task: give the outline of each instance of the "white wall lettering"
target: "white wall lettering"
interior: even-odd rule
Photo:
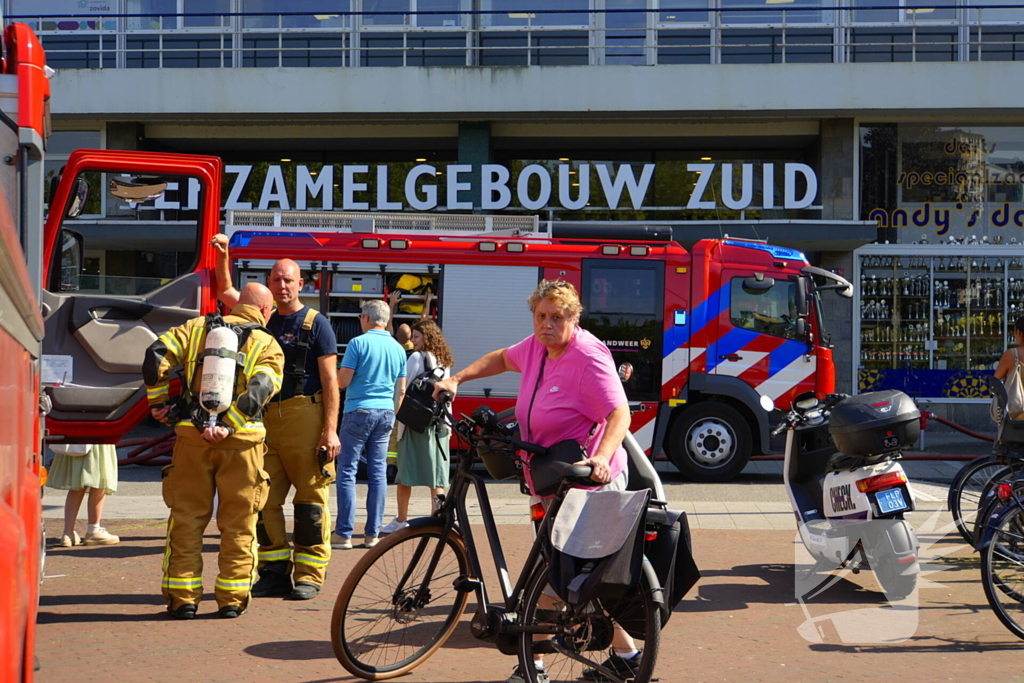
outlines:
[[[235,179],[230,191],[224,208],[234,210],[251,210],[253,205],[249,202],[240,202],[239,200],[251,173],[252,167],[248,165],[226,165],[225,168],[226,173],[236,174]]]
[[[297,210],[307,210],[307,194],[313,198],[321,196],[321,209],[331,211],[334,207],[334,194],[333,189],[334,167],[330,165],[323,165],[315,180],[312,174],[305,165],[298,165],[296,169],[296,200],[295,204]]]
[[[785,163],[784,209],[802,209],[812,205],[817,193],[817,179],[812,167],[802,163]],[[795,199],[796,187],[796,178],[797,174],[803,175],[807,184],[805,195],[800,200]]]
[[[623,186],[627,187],[631,200],[634,209],[639,210],[646,195],[649,184],[654,172],[655,164],[645,164],[639,181],[635,178],[633,169],[630,164],[620,164],[614,182],[611,181],[607,164],[597,165],[597,173],[610,208],[617,209]]]
[[[697,183],[688,201],[686,208],[691,210],[706,209],[714,209],[716,206],[714,199],[705,201],[701,199],[706,191],[715,168],[715,164],[709,164],[687,163],[687,170],[698,173]]]
[[[421,200],[417,194],[416,182],[422,176],[434,177],[437,169],[431,165],[422,164],[415,166],[406,177],[405,188],[406,201],[413,208],[417,210],[430,210],[437,207],[437,187],[433,184],[424,184],[421,189],[427,199]]]
[[[377,211],[399,211],[403,209],[403,203],[396,201],[389,201],[388,195],[389,189],[389,175],[390,167],[386,165],[381,165],[377,167],[377,202],[374,208]]]
[[[261,199],[257,210],[267,210],[271,203],[277,203],[280,210],[290,210],[290,205],[282,170],[279,165],[269,165],[261,194]]]
[[[520,204],[528,210],[537,210],[547,206],[551,193],[551,178],[546,168],[536,164],[532,164],[525,167],[519,175],[517,187],[517,194]],[[535,175],[540,183],[540,191],[536,199],[531,199],[529,195],[529,179]]]
[[[512,195],[508,185],[510,178],[510,171],[505,166],[493,164],[486,164],[481,167],[482,184],[481,193],[481,208],[485,210],[502,210],[511,204]],[[496,192],[498,197],[494,198]]]
[[[559,190],[559,202],[562,207],[571,210],[579,210],[586,206],[590,199],[590,164],[580,164],[577,175],[570,175],[572,167],[566,163],[558,166]],[[579,189],[577,200],[572,200],[570,191],[571,181],[578,177]]]
[[[722,201],[728,208],[736,210],[746,209],[752,201],[754,188],[753,177],[753,164],[742,164],[741,196],[739,200],[735,200],[733,190],[733,164],[723,162],[722,167]]]
[[[471,173],[473,167],[470,165],[447,165],[448,178],[447,187],[447,199],[446,203],[449,210],[471,210],[473,207],[473,201],[458,201],[458,193],[461,191],[469,191],[473,185],[469,182],[463,182],[459,181],[459,175]]]
[[[369,185],[365,182],[356,182],[356,175],[368,173],[369,169],[367,165],[347,165],[343,167],[343,185],[342,189],[343,205],[343,210],[358,211],[365,211],[369,210],[369,202],[356,202],[354,196],[356,192],[365,192]]]

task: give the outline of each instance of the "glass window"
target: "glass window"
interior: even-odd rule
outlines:
[[[101,25],[100,19],[104,14],[113,15],[118,14],[117,0],[8,0],[11,17],[28,24],[35,30],[48,31],[93,31],[101,28],[109,30],[116,30],[116,19],[103,20]],[[94,15],[97,19],[82,19],[80,15]],[[33,21],[32,17],[46,17],[50,20]]]
[[[759,333],[790,339],[798,339],[796,332],[796,283],[776,281],[775,285],[767,291],[752,293],[743,288],[744,278],[736,277],[731,282],[730,321],[734,327],[752,330]]]
[[[415,6],[417,10],[423,12],[454,12],[450,14],[428,14],[416,15],[414,23],[419,26],[460,27],[467,25],[468,16],[457,14],[458,11],[471,9],[469,0],[418,0]]]
[[[773,4],[771,8],[765,3],[758,0],[721,0],[722,24],[810,23],[820,23],[832,20],[832,11],[822,11],[823,7],[832,7],[831,0],[790,0],[784,4]]]
[[[967,5],[983,5],[987,9],[973,9],[969,11],[969,21],[990,22],[1024,22],[1024,9],[1017,0],[995,0],[990,2],[986,0],[968,0]],[[1007,6],[1006,10],[999,8],[999,6]]]
[[[627,396],[631,400],[659,400],[661,388],[662,342],[663,333],[662,282],[664,265],[658,262],[628,261],[613,262],[587,259],[583,261],[582,302],[584,309],[581,325],[604,342],[611,352],[616,366],[626,366],[622,375]]]
[[[230,25],[230,16],[223,16],[231,11],[230,0],[184,0],[184,8],[183,26],[188,27],[226,27]],[[218,15],[222,16],[189,16],[191,14]]]
[[[83,238],[85,276],[81,282],[80,294],[102,294],[135,296],[145,294],[192,270],[196,257],[196,243],[199,232],[199,207],[203,199],[199,180],[183,176],[147,177],[85,171],[78,180],[87,183],[84,209],[79,217],[65,216],[62,227],[78,232]],[[141,231],[130,219],[159,220],[162,212],[169,221],[164,226]],[[104,222],[103,215],[117,220]]]
[[[708,0],[661,0],[661,10],[658,17],[659,24],[668,24],[691,23],[695,22],[704,23],[709,21],[707,10],[709,4]]]
[[[992,243],[1020,241],[1013,231],[1024,227],[1024,126],[998,126],[899,124],[881,124],[862,126],[861,165],[862,213],[863,219],[877,221],[882,237],[893,242],[946,241],[953,237]]]
[[[409,18],[407,14],[401,14],[410,11],[410,0],[363,0],[363,11],[368,13],[377,12],[388,13],[386,14],[364,14],[361,18],[363,25],[378,26],[398,26],[405,25]]]
[[[343,13],[351,12],[351,0],[241,0],[242,12],[254,15],[243,17],[243,28],[250,29],[303,28],[346,28],[349,24],[349,17]],[[291,13],[291,16],[281,16],[282,13]]]
[[[585,26],[589,24],[589,14],[584,11],[589,9],[589,0],[548,0],[544,5],[544,9],[558,11],[537,13],[538,3],[534,0],[481,0],[481,10],[494,12],[482,15],[481,22],[484,26]],[[565,11],[567,10],[584,10],[579,13]]]
[[[126,13],[130,15],[127,19],[127,29],[132,30],[148,30],[173,29],[177,27],[177,0],[127,0]]]

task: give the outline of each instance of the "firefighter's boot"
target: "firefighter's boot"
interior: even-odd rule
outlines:
[[[290,595],[292,588],[291,576],[288,572],[289,562],[272,562],[259,569],[259,579],[253,587],[251,596],[255,598],[272,597],[284,597]]]

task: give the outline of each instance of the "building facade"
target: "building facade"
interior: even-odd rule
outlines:
[[[3,0],[7,19],[26,22],[40,34],[53,68],[51,171],[77,146],[215,154],[226,160],[223,208],[245,209],[529,214],[554,222],[671,226],[681,244],[722,235],[763,239],[805,251],[813,264],[836,270],[861,286],[854,302],[828,297],[825,303],[841,391],[897,386],[932,402],[982,414],[985,379],[1024,307],[1024,231],[1024,95],[1015,87],[1024,57],[1024,6],[1015,2],[975,3],[955,0],[270,0]],[[173,275],[191,258],[189,207],[195,205],[183,183],[178,197],[131,210],[98,196],[85,212],[95,220],[85,264],[100,291],[128,291]],[[134,249],[118,248],[117,236],[137,239]],[[968,423],[981,418],[952,413]]]

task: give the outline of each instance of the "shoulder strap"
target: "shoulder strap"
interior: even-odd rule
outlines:
[[[422,354],[425,372],[432,372],[437,367],[436,363],[436,359],[434,358],[433,354],[425,350]]]
[[[310,336],[313,325],[318,312],[308,306],[297,340],[297,350],[294,364],[286,374],[291,374],[295,379],[295,395],[301,395],[304,390],[306,375],[306,366],[308,358]]]

